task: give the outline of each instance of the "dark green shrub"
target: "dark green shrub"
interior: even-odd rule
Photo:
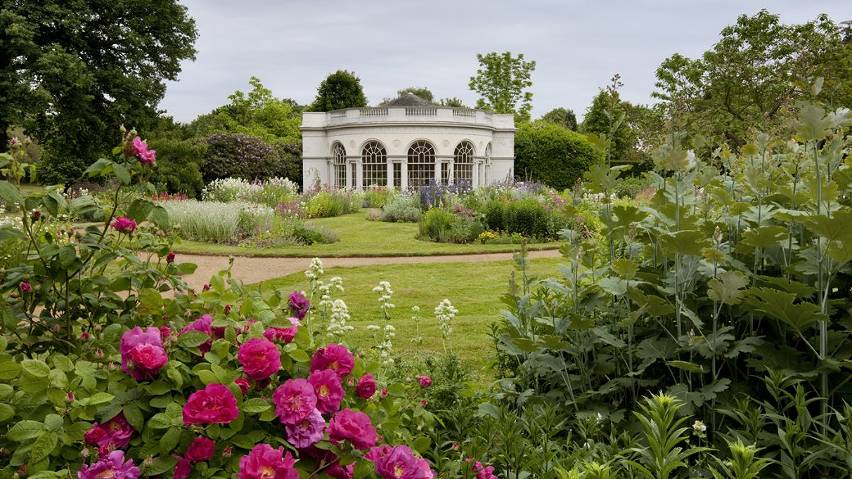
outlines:
[[[515,175],[518,180],[532,180],[539,181],[559,190],[570,188],[592,164],[603,161],[602,153],[588,140],[586,136],[550,122],[538,121],[532,123],[519,125],[515,138]]]
[[[157,151],[157,166],[153,171],[150,181],[157,187],[158,191],[172,193],[182,193],[194,198],[198,198],[204,186],[201,169],[207,149],[207,144],[199,139],[182,140],[170,138],[149,140],[150,147]]]
[[[549,214],[543,205],[537,200],[533,198],[525,198],[520,200],[509,203],[505,213],[506,229],[511,233],[518,233],[530,238],[544,238],[548,237]]]
[[[278,163],[274,170],[274,174],[270,173],[269,176],[275,176],[287,178],[301,185],[303,172],[301,157],[302,145],[299,143],[277,143],[274,146],[278,156]]]
[[[454,222],[455,216],[450,212],[440,208],[432,208],[425,213],[419,225],[420,237],[436,241],[443,242],[442,239],[446,238],[448,232]]]
[[[246,180],[264,179],[274,175],[280,163],[278,152],[272,146],[257,138],[241,134],[222,133],[210,136],[207,141],[207,150],[202,168],[203,180],[208,183],[216,179],[230,177],[248,179]]]
[[[485,224],[488,229],[494,231],[506,231],[506,212],[508,203],[495,199],[490,199],[485,205],[483,211]]]

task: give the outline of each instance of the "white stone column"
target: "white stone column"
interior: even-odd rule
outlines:
[[[387,162],[386,168],[387,174],[387,186],[390,190],[394,185],[393,180],[394,182],[393,173],[393,162],[388,159]]]
[[[345,164],[344,162],[345,174],[345,185],[343,185],[344,188],[348,188],[349,186],[353,184],[352,172],[352,168],[351,167],[352,163],[346,162]]]
[[[363,168],[363,164],[361,161],[357,161],[356,165],[357,177],[356,189],[361,190],[363,189],[363,181],[364,175]]]
[[[441,160],[437,158],[436,157],[434,167],[435,175],[434,179],[437,184],[441,184],[441,170],[442,160]]]
[[[448,161],[448,184],[453,186],[454,182],[454,168],[455,166],[454,161],[450,161],[449,163]]]
[[[473,188],[480,186],[479,181],[479,174],[480,160],[474,160],[474,162],[472,166],[472,180],[471,180]]]
[[[401,191],[406,191],[408,188],[408,165],[407,161],[401,161],[401,183],[400,187]]]

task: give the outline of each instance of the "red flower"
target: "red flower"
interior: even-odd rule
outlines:
[[[267,339],[263,338],[252,338],[241,345],[237,354],[237,358],[247,376],[257,381],[264,380],[268,378],[280,370],[281,366],[280,357],[280,352],[277,346]]]
[[[122,412],[105,423],[102,424],[96,423],[84,434],[84,441],[88,444],[98,446],[99,450],[102,454],[111,450],[124,448],[129,444],[135,432],[131,425],[127,421]]]
[[[166,258],[166,262],[169,264],[173,263],[175,261],[176,255],[173,251],[171,251],[167,254]]]
[[[247,379],[240,377],[241,378],[237,378],[234,382],[239,388],[243,395],[247,394],[250,389],[250,384]]]
[[[369,416],[362,412],[352,410],[347,408],[340,411],[334,415],[330,422],[328,430],[330,441],[336,445],[347,439],[356,449],[365,450],[375,446],[378,438],[374,427],[371,422]]]
[[[221,384],[209,384],[203,389],[191,394],[183,408],[183,421],[185,425],[202,424],[228,424],[239,417],[236,399],[229,388]]]
[[[188,448],[184,456],[188,461],[193,462],[208,461],[214,456],[215,448],[215,442],[209,438],[201,436],[194,439]]]
[[[272,448],[269,444],[258,444],[246,455],[241,458],[239,463],[240,467],[239,471],[237,475],[239,479],[299,479],[299,474],[294,467],[295,461],[290,452],[284,453],[283,446],[276,449]]]
[[[432,384],[432,380],[430,376],[426,375],[421,375],[417,377],[419,383],[422,388],[429,388]]]
[[[335,371],[340,379],[348,375],[352,370],[354,366],[354,359],[350,351],[345,346],[338,344],[332,343],[323,348],[319,348],[314,354],[311,360],[310,368],[311,372],[319,370],[329,369]]]
[[[344,393],[340,380],[335,372],[331,370],[312,371],[308,379],[309,383],[313,386],[317,400],[317,409],[323,413],[333,413],[339,409]]]
[[[32,287],[30,283],[26,280],[20,282],[19,287],[20,291],[24,294],[30,293],[32,291]]]
[[[191,474],[192,470],[192,466],[191,462],[187,459],[179,456],[176,465],[174,471],[173,479],[186,479]]]
[[[135,231],[137,224],[134,220],[123,216],[121,216],[114,219],[111,225],[114,229],[120,232],[129,234]]]
[[[276,412],[279,419],[282,424],[295,424],[301,421],[305,418],[315,409],[317,401],[313,386],[306,380],[301,378],[289,379],[283,384],[277,388],[273,394],[273,401],[276,406]]]
[[[368,373],[359,379],[358,383],[356,387],[356,394],[360,397],[364,399],[368,399],[372,397],[376,391],[377,385],[375,379],[372,374]]]

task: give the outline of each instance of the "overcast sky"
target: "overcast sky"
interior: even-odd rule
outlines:
[[[161,107],[180,121],[188,121],[224,103],[235,89],[247,89],[249,76],[256,75],[278,97],[290,97],[303,104],[313,101],[318,84],[330,73],[341,68],[353,71],[359,76],[370,104],[375,104],[408,86],[428,86],[438,98],[457,96],[472,105],[476,98],[466,85],[477,66],[476,53],[508,50],[538,62],[533,76],[534,116],[539,116],[556,106],[570,107],[581,117],[594,95],[616,71],[622,75],[624,99],[639,103],[650,103],[657,68],[661,61],[676,51],[694,58],[716,42],[721,28],[735,22],[737,16],[764,8],[779,14],[785,23],[804,22],[826,12],[837,22],[852,19],[852,3],[848,0],[715,0],[711,1],[679,0],[570,1],[566,0],[426,0],[182,0],[198,25],[197,60],[185,62],[178,81],[170,83]]]

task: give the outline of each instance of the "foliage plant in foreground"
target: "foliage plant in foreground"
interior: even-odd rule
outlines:
[[[404,386],[380,383],[384,392],[377,393],[375,363],[340,343],[323,344],[309,332],[315,309],[301,293],[245,288],[226,271],[216,274],[201,293],[188,289],[179,276],[195,267],[177,263],[164,233],[170,222],[165,209],[149,200],[151,186],[144,184],[156,155],[131,131],[112,159],[101,159],[87,170],[91,176],[113,177],[118,181],[102,225],[89,228],[64,245],[33,225],[67,206],[54,190],[23,196],[14,184],[0,181],[0,194],[6,202],[22,204],[21,229],[6,225],[1,238],[26,242],[25,260],[3,272],[2,335],[0,342],[0,474],[5,477],[104,479],[109,477],[131,479],[143,476],[268,478],[273,477],[395,477],[398,470],[417,478],[433,478],[431,466],[406,444],[424,444],[408,431],[428,426],[430,416],[404,398]],[[88,197],[73,209],[97,209],[102,207]]]

